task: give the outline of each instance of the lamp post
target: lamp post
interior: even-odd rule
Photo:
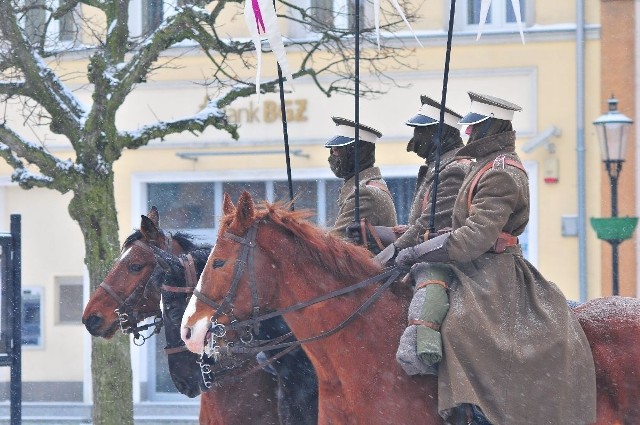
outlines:
[[[618,295],[619,291],[618,252],[618,245],[631,237],[637,223],[638,217],[618,217],[618,181],[624,160],[630,133],[630,128],[633,122],[632,120],[618,111],[617,107],[618,101],[613,95],[608,101],[609,109],[607,113],[597,118],[593,123],[596,127],[599,141],[602,159],[608,174],[611,188],[611,218],[592,218],[591,223],[597,234],[599,239],[609,242],[612,247],[612,265],[613,295]]]

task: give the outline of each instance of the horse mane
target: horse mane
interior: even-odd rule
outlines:
[[[372,261],[371,254],[367,249],[349,243],[319,228],[314,224],[307,220],[314,213],[307,209],[291,211],[282,203],[276,203],[272,204],[264,202],[259,204],[256,213],[256,220],[268,220],[289,234],[293,236],[303,257],[314,262],[330,272],[335,277],[341,279],[357,280],[381,272],[382,268]]]
[[[207,244],[195,244],[193,236],[183,232],[178,232],[174,234],[171,234],[171,238],[186,252],[189,252],[200,249],[207,249],[211,250],[212,246]],[[143,239],[143,235],[141,231],[137,229],[130,235],[126,239],[122,246],[122,250],[123,249],[132,243],[137,240]]]

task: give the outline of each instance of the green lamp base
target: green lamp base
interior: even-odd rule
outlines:
[[[591,218],[591,224],[597,235],[598,239],[609,241],[622,241],[631,238],[638,221],[638,217],[611,217],[607,218]]]

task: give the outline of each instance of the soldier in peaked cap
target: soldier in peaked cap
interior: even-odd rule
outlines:
[[[371,234],[373,226],[397,226],[397,218],[392,196],[386,184],[382,178],[379,168],[374,166],[375,160],[375,144],[382,135],[378,130],[365,125],[359,124],[359,162],[358,166],[359,188],[359,212],[363,226],[369,227],[369,231],[362,232],[366,235],[370,235],[371,239],[366,238],[361,243],[377,252],[381,249],[374,241],[378,236]],[[335,223],[330,232],[341,238],[346,238],[346,229],[349,224],[353,223],[355,215],[355,122],[344,118],[332,117],[337,127],[335,136],[325,143],[325,147],[331,150],[328,160],[331,170],[338,178],[342,178],[344,182],[340,190],[338,201],[339,210]]]
[[[449,293],[450,309],[442,325],[444,355],[439,367],[439,412],[451,422],[459,415],[470,416],[471,411],[480,411],[492,424],[587,424],[596,421],[596,396],[594,364],[588,342],[582,329],[568,306],[562,292],[524,259],[517,238],[523,231],[529,219],[529,191],[527,175],[515,151],[515,134],[510,123],[514,113],[522,108],[498,98],[470,92],[471,110],[460,122],[471,126],[469,143],[457,152],[459,156],[467,155],[477,159],[462,185],[454,206],[451,232],[400,252],[395,261],[401,268],[418,261],[450,264],[454,277]]]

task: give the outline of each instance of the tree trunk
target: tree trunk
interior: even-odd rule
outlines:
[[[104,176],[96,174],[86,177],[83,187],[74,190],[74,196],[69,206],[70,216],[79,223],[85,242],[85,260],[89,273],[91,293],[95,290],[103,279],[119,252],[118,227],[113,188],[113,175]],[[129,337],[118,332],[112,339],[92,338],[91,366],[93,391],[93,425],[133,425],[132,379]]]

